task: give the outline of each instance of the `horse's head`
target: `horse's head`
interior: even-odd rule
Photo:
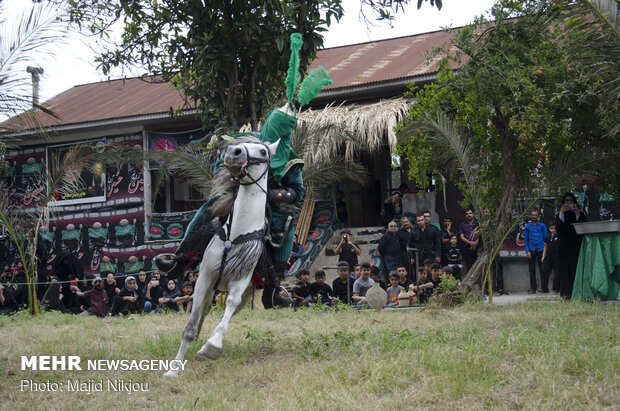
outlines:
[[[265,144],[256,139],[256,141],[247,141],[236,144],[229,145],[226,149],[223,161],[226,167],[235,179],[242,180],[246,178],[251,182],[255,182],[265,175],[269,167],[271,156],[275,153],[279,143],[279,140],[271,144]]]

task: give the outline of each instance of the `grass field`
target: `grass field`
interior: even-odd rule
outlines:
[[[176,352],[187,317],[180,314],[135,317],[131,319],[81,317],[49,313],[33,318],[21,313],[15,316],[0,318],[0,391],[2,408],[21,409],[272,409],[390,410],[420,408],[447,409],[503,409],[526,408],[559,409],[619,409],[620,403],[620,305],[613,305],[554,302],[530,302],[511,306],[491,306],[471,304],[451,309],[431,308],[404,311],[322,312],[318,310],[244,310],[232,321],[221,358],[215,361],[198,358],[195,354],[215,325],[219,312],[208,315],[200,338],[189,348],[187,368],[176,380],[163,380],[161,371],[21,371],[21,355],[78,355],[85,364],[87,359],[172,359]],[[64,383],[68,380],[130,380],[148,385],[148,392],[127,393],[106,391],[89,394],[77,392],[21,392],[21,379]]]

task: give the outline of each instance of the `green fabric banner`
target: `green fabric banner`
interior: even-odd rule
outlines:
[[[88,234],[90,238],[98,238],[105,239],[107,236],[107,231],[108,231],[106,227],[102,227],[98,228],[88,228]]]
[[[614,300],[618,298],[618,283],[620,283],[620,233],[585,234],[582,242],[572,296],[573,299],[589,300],[595,298],[599,298],[602,300]]]

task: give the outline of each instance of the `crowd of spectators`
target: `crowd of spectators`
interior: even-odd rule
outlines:
[[[404,275],[411,284],[419,280],[415,267],[434,263],[449,269],[455,279],[462,280],[477,260],[479,251],[484,247],[482,240],[479,222],[472,207],[465,210],[464,219],[456,228],[450,215],[440,218],[441,225],[432,223],[432,214],[427,209],[416,216],[399,216],[401,198],[398,192],[385,200],[388,219],[384,233],[378,241],[377,254],[381,261],[382,274],[378,276],[383,286],[387,282],[391,283],[391,274]],[[585,221],[585,215],[572,193],[566,193],[562,198],[556,217],[546,223],[542,223],[540,210],[534,208],[527,216],[528,223],[524,225],[524,250],[528,260],[530,284],[529,293],[549,293],[549,280],[553,269],[552,291],[570,299],[574,281],[581,238],[576,233],[572,223]],[[339,258],[340,263],[348,263],[354,281],[361,277],[356,269],[361,252],[349,229],[342,229],[341,240],[334,252]],[[508,294],[503,288],[503,272],[501,263],[497,257],[491,267],[494,290],[501,294]],[[483,210],[482,223],[488,225],[490,220],[490,210]],[[344,283],[345,276],[341,276],[340,283]],[[402,287],[406,282],[398,280]]]
[[[393,307],[398,306],[398,297],[401,293],[409,291],[418,298],[420,303],[425,304],[443,280],[453,275],[451,267],[442,267],[437,263],[427,260],[425,265],[421,267],[415,280],[411,281],[407,276],[405,267],[401,265],[389,273],[389,285],[379,278],[379,270],[366,261],[352,268],[345,260],[338,263],[338,277],[333,280],[331,288],[325,281],[327,276],[323,270],[317,270],[314,274],[315,282],[309,283],[310,271],[302,268],[296,275],[298,280],[291,292],[295,303],[295,307],[302,307],[315,303],[330,306],[340,304],[350,304],[358,308],[367,307],[366,294],[371,287],[377,283],[386,293],[385,307]]]
[[[291,292],[296,307],[317,303],[332,305],[338,302],[360,306],[364,304],[366,292],[376,282],[389,293],[386,304],[395,304],[399,293],[403,290],[415,292],[422,303],[426,302],[442,278],[451,277],[461,280],[475,261],[482,244],[479,224],[472,208],[465,209],[465,219],[456,231],[450,217],[442,217],[440,227],[431,223],[432,215],[428,210],[415,217],[415,224],[407,217],[399,217],[399,197],[391,196],[388,202],[394,213],[378,243],[377,250],[382,260],[382,273],[368,262],[358,263],[361,250],[349,229],[343,229],[334,253],[339,256],[338,275],[329,287],[324,271],[314,272],[314,282],[310,283],[310,271],[301,269],[297,274],[298,281]],[[45,282],[37,285],[37,296],[45,309],[83,315],[114,316],[144,313],[155,314],[165,310],[190,312],[198,271],[191,271],[180,281],[168,279],[156,270],[151,273],[140,271],[134,275],[120,276],[108,272],[102,280],[90,274],[84,276],[76,272],[80,268],[70,255],[62,257]],[[540,210],[532,210],[524,230],[525,251],[529,262],[530,294],[537,291],[536,265],[539,267],[541,293],[549,292],[548,286],[551,270],[554,274],[552,285],[553,291],[569,299],[573,286],[581,238],[576,233],[572,223],[585,221],[585,216],[572,193],[566,193],[555,219],[546,224],[540,221]],[[11,265],[5,264],[0,272],[0,314],[9,314],[28,304],[28,295],[25,274],[21,263]],[[497,292],[504,294],[501,270],[495,281]],[[302,248],[296,241],[293,253],[301,254]]]
[[[191,312],[194,288],[198,275],[198,270],[188,272],[181,281],[168,279],[157,270],[151,273],[143,271],[130,275],[117,275],[108,272],[104,278],[98,278],[93,274],[88,274],[79,279],[70,272],[65,272],[66,264],[61,264],[58,271],[49,276],[48,281],[37,286],[37,296],[42,307],[50,311],[59,311],[63,313],[98,316],[124,316],[143,313],[154,314],[164,311]],[[25,274],[20,265],[12,267],[5,265],[0,275],[0,314],[10,314],[27,305],[28,299]]]

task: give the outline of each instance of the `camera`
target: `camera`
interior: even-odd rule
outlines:
[[[344,235],[344,238],[343,236],[345,243],[348,243],[348,235]]]
[[[151,281],[151,284],[154,286],[158,286],[159,284],[159,280],[153,280],[155,281]]]

